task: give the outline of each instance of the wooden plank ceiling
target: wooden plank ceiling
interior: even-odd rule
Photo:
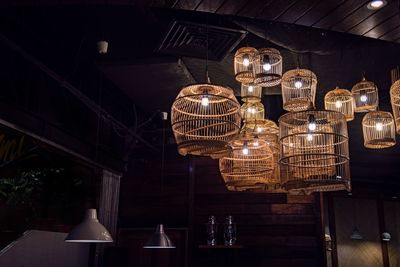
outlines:
[[[193,11],[208,12],[216,14],[238,16],[294,24],[322,29],[354,34],[362,36],[400,43],[400,6],[398,0],[387,0],[387,5],[379,10],[369,10],[366,4],[370,1],[362,0],[256,0],[155,0],[151,1],[139,0],[61,0],[57,1],[49,0],[25,0],[23,1],[14,0],[0,1],[0,7],[40,6],[45,5],[119,5],[144,6],[168,8]]]
[[[367,8],[368,1],[362,0],[326,0],[322,1],[316,0],[268,0],[264,1],[254,0],[176,0],[171,7],[177,9],[181,9],[195,11],[209,12],[219,14],[239,16],[272,21],[289,23],[329,30],[347,33],[395,42],[400,42],[400,19],[398,1],[393,0],[380,10],[374,11]]]

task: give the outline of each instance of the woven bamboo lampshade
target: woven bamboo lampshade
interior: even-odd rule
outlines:
[[[397,81],[393,83],[390,89],[390,96],[393,114],[394,116],[396,126],[396,130],[397,134],[400,134],[400,80],[397,80]]]
[[[251,83],[254,81],[253,64],[254,59],[257,52],[257,49],[256,49],[252,47],[243,47],[239,49],[238,49],[234,57],[234,66],[235,76],[236,80],[242,83]]]
[[[254,84],[264,87],[272,87],[280,84],[282,75],[282,57],[280,53],[277,49],[271,48],[261,48],[256,55],[253,62],[254,72]]]
[[[246,131],[251,133],[255,136],[266,141],[273,154],[275,163],[274,168],[274,177],[280,180],[279,161],[279,129],[275,122],[267,119],[263,119],[261,120],[257,120],[249,121],[244,124],[242,128],[242,132]],[[278,185],[273,188],[277,189]]]
[[[269,147],[263,139],[257,138],[251,134],[243,132],[234,140],[230,144],[230,149],[227,155],[219,159],[220,172],[225,182],[228,186],[253,186],[261,184],[268,184],[270,183],[275,184],[279,182],[273,175],[274,165],[274,161],[273,154]]]
[[[379,104],[378,93],[378,89],[376,85],[374,83],[363,78],[362,81],[359,82],[353,86],[352,90],[351,90],[354,101],[354,112],[362,112],[375,111],[377,108]]]
[[[265,115],[265,110],[264,105],[260,102],[245,102],[241,107],[241,116],[244,121],[249,121],[263,119]]]
[[[260,102],[262,95],[262,88],[261,86],[257,86],[253,84],[243,84],[242,82],[241,89],[241,97],[243,102]]]
[[[325,108],[327,110],[336,111],[344,114],[346,118],[347,121],[350,121],[354,119],[354,103],[353,99],[352,94],[349,90],[336,87],[335,89],[330,91],[326,94],[324,98]]]
[[[364,116],[362,121],[364,141],[364,146],[368,148],[373,148],[378,149],[391,147],[396,144],[395,135],[395,125],[393,117],[390,112],[378,111],[373,111],[368,113]]]
[[[293,112],[283,115],[279,120],[280,138],[281,152],[280,157],[281,179],[283,187],[290,192],[297,193],[302,192],[307,193],[323,191],[350,190],[350,176],[347,126],[345,117],[342,113],[331,111],[305,111],[301,112]]]
[[[209,84],[197,84],[184,87],[177,96],[172,106],[171,115],[171,120],[172,128],[178,147],[178,151],[181,155],[185,155],[189,154],[211,156],[215,157],[226,152],[226,144],[232,140],[240,131],[240,105],[236,99],[231,89],[225,87]]]
[[[283,108],[288,111],[302,111],[311,109],[314,107],[316,90],[317,84],[317,78],[315,74],[311,71],[306,69],[301,69],[297,68],[297,69],[290,70],[284,73],[282,79],[282,86]]]

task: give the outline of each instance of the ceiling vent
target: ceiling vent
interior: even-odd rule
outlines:
[[[208,26],[204,24],[199,24],[182,21],[174,21],[169,28],[160,45],[157,50],[157,52],[179,56],[182,56],[198,58],[206,58],[207,52],[207,34],[208,36],[208,58],[211,60],[221,61],[227,54],[231,52],[246,35],[245,31],[227,28],[212,26]]]

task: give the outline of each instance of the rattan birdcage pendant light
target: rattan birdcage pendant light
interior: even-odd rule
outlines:
[[[254,59],[257,53],[257,49],[256,49],[252,47],[242,47],[236,51],[234,58],[234,65],[235,79],[239,82],[248,84],[253,82],[254,80],[254,70],[253,72],[254,64]]]
[[[241,107],[241,116],[244,122],[248,121],[259,120],[264,118],[265,116],[265,110],[264,105],[260,102],[245,102]]]
[[[280,137],[280,159],[281,179],[283,187],[290,192],[302,192],[307,193],[323,191],[350,190],[350,174],[347,123],[344,115],[338,112],[337,111],[310,111],[294,112],[288,113],[280,117],[279,121]]]
[[[372,82],[366,80],[364,76],[362,80],[354,85],[351,91],[353,97],[354,103],[354,112],[362,112],[375,111],[379,105],[378,90],[377,86]]]
[[[395,135],[395,125],[393,117],[391,113],[383,111],[372,111],[364,115],[362,122],[364,142],[364,146],[368,148],[380,149],[394,146],[396,144]]]
[[[393,113],[395,121],[396,129],[397,134],[400,134],[400,80],[396,80],[392,85],[390,89],[390,96],[392,108]]]
[[[347,121],[352,121],[354,118],[354,103],[352,94],[349,90],[336,87],[335,89],[330,91],[325,95],[324,99],[325,109],[327,110],[336,111],[341,113],[345,115]]]
[[[254,84],[264,87],[272,87],[280,84],[282,76],[282,57],[280,53],[277,49],[271,48],[262,48],[258,50],[253,62],[254,74]]]
[[[287,111],[302,111],[311,109],[314,107],[316,90],[317,84],[317,78],[315,74],[310,70],[297,68],[297,69],[290,70],[284,73],[282,79],[282,88],[283,108]]]
[[[232,140],[240,131],[240,105],[236,99],[231,89],[226,87],[210,84],[195,84],[183,88],[176,98],[172,106],[171,115],[172,128],[178,147],[178,152],[182,155],[188,154],[218,157],[226,152],[226,144]]]
[[[246,103],[249,102],[259,102],[261,101],[262,93],[262,87],[260,86],[255,85],[251,83],[249,84],[242,83],[241,86],[241,100]]]
[[[273,174],[274,166],[274,159],[273,154],[265,140],[264,140],[246,132],[242,132],[237,138],[230,143],[230,148],[228,154],[220,159],[219,164],[221,174],[227,186],[240,187],[254,186],[272,183],[276,184],[275,178]]]

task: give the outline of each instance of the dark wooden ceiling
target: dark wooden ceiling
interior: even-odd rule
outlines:
[[[270,0],[264,1],[254,0],[177,0],[171,7],[178,9],[202,11],[220,14],[239,16],[287,23],[354,34],[379,39],[396,42],[400,42],[400,19],[398,1],[393,0],[388,2],[386,6],[377,11],[369,10],[366,5],[370,1],[360,0]]]
[[[19,6],[26,5],[30,6],[49,5],[121,5],[148,6],[214,13],[216,14],[238,16],[294,24],[322,29],[347,33],[395,42],[400,42],[400,6],[398,0],[388,0],[386,6],[379,10],[369,10],[366,4],[370,1],[362,0],[266,0],[262,1],[258,0],[155,0],[151,1],[139,0],[64,0],[57,1],[47,0],[38,1],[32,0],[19,1],[12,0],[7,1],[1,1],[0,7],[11,6]]]

